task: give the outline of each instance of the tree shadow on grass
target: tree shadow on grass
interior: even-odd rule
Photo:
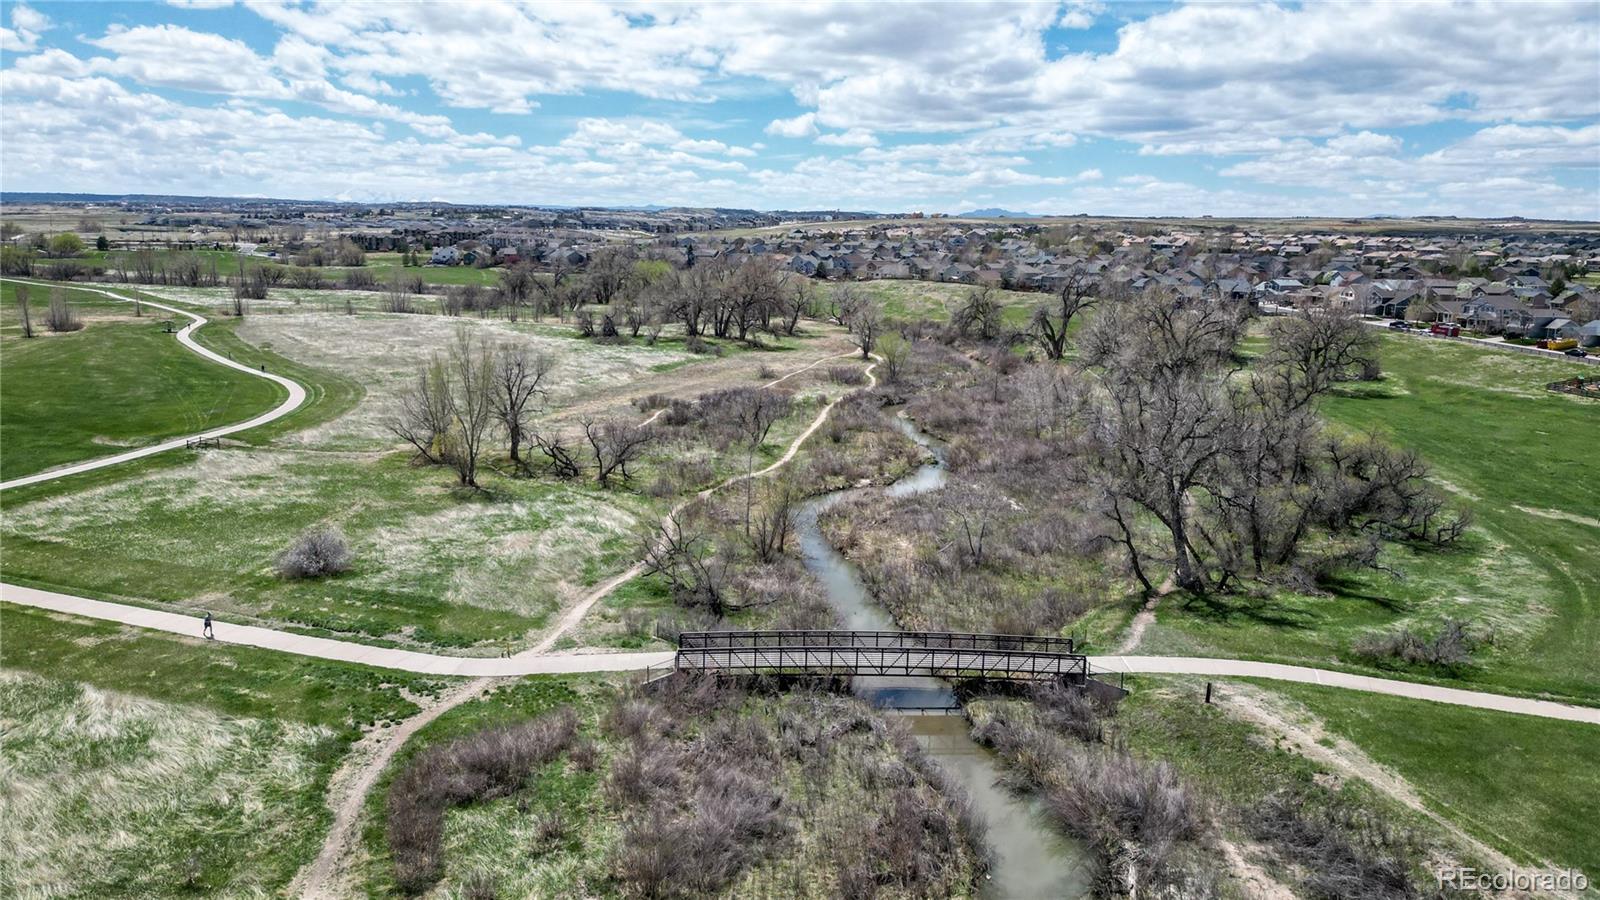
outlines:
[[[1413,607],[1412,602],[1398,598],[1372,593],[1369,585],[1347,575],[1337,575],[1324,578],[1320,585],[1331,594],[1330,600],[1353,600],[1368,603],[1383,610],[1397,615],[1410,612]]]
[[[1293,630],[1308,630],[1317,626],[1322,618],[1308,610],[1294,607],[1276,596],[1235,594],[1208,594],[1204,595],[1184,594],[1177,598],[1183,611],[1198,620],[1217,625],[1239,625],[1254,624]]]

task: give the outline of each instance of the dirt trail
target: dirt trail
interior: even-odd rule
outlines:
[[[421,711],[397,725],[370,731],[355,744],[346,760],[330,781],[327,801],[334,814],[334,821],[315,860],[300,870],[288,889],[288,895],[309,900],[332,900],[357,894],[350,882],[349,862],[356,843],[358,821],[372,787],[398,751],[411,736],[449,710],[484,693],[502,679],[480,678],[457,685],[438,696],[421,702]]]
[[[1226,838],[1221,838],[1220,844],[1225,858],[1235,877],[1245,889],[1246,895],[1257,900],[1297,900],[1293,890],[1279,881],[1268,872],[1247,858],[1239,846]]]
[[[1402,776],[1372,759],[1359,746],[1326,731],[1319,720],[1292,702],[1252,687],[1231,685],[1219,688],[1221,702],[1226,709],[1262,727],[1267,733],[1284,739],[1294,751],[1347,777],[1358,778],[1399,803],[1425,816],[1445,830],[1486,864],[1503,871],[1522,868],[1506,855],[1481,841],[1428,807],[1419,792]]]
[[[1155,620],[1155,611],[1161,599],[1175,589],[1175,579],[1170,573],[1153,595],[1149,598],[1131,621],[1128,633],[1112,654],[1117,656],[1130,655],[1139,645],[1146,631]]]

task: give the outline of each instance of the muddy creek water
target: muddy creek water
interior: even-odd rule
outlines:
[[[1079,898],[1088,896],[1092,873],[1082,848],[1057,833],[1044,820],[1036,802],[1016,796],[999,785],[1002,773],[993,755],[970,737],[966,720],[958,714],[915,715],[908,711],[954,708],[957,702],[949,683],[933,678],[860,676],[853,681],[854,693],[887,710],[906,710],[911,731],[925,751],[963,786],[985,822],[993,863],[983,896],[999,898]],[[846,490],[824,495],[806,503],[795,516],[797,535],[805,567],[823,583],[829,600],[848,630],[899,630],[891,615],[868,593],[854,565],[837,552],[822,535],[817,517],[852,492]],[[907,436],[930,453],[933,459],[884,490],[889,497],[901,497],[940,489],[947,481],[943,447],[900,417],[894,420]]]

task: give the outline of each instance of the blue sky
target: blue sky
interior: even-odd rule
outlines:
[[[990,205],[1035,212],[1134,215],[1513,215],[1600,219],[1600,3],[1145,4],[1074,0],[1064,3],[469,4],[185,0],[172,3],[5,3],[0,20],[0,189],[248,195],[320,199],[953,211]]]

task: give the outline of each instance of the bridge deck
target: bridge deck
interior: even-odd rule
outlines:
[[[684,633],[674,664],[675,669],[735,674],[887,675],[1016,680],[1082,679],[1090,675],[1087,657],[1069,652],[1003,646],[1014,638],[1017,643],[1051,647],[1070,646],[1068,639],[936,633],[863,632],[716,632]],[[932,636],[938,645],[924,644]]]
[[[685,649],[776,647],[831,647],[884,649],[917,648],[935,648],[1034,652],[1071,654],[1076,651],[1072,638],[1023,635],[916,631],[777,630],[765,631],[733,631],[683,632],[678,643]]]

